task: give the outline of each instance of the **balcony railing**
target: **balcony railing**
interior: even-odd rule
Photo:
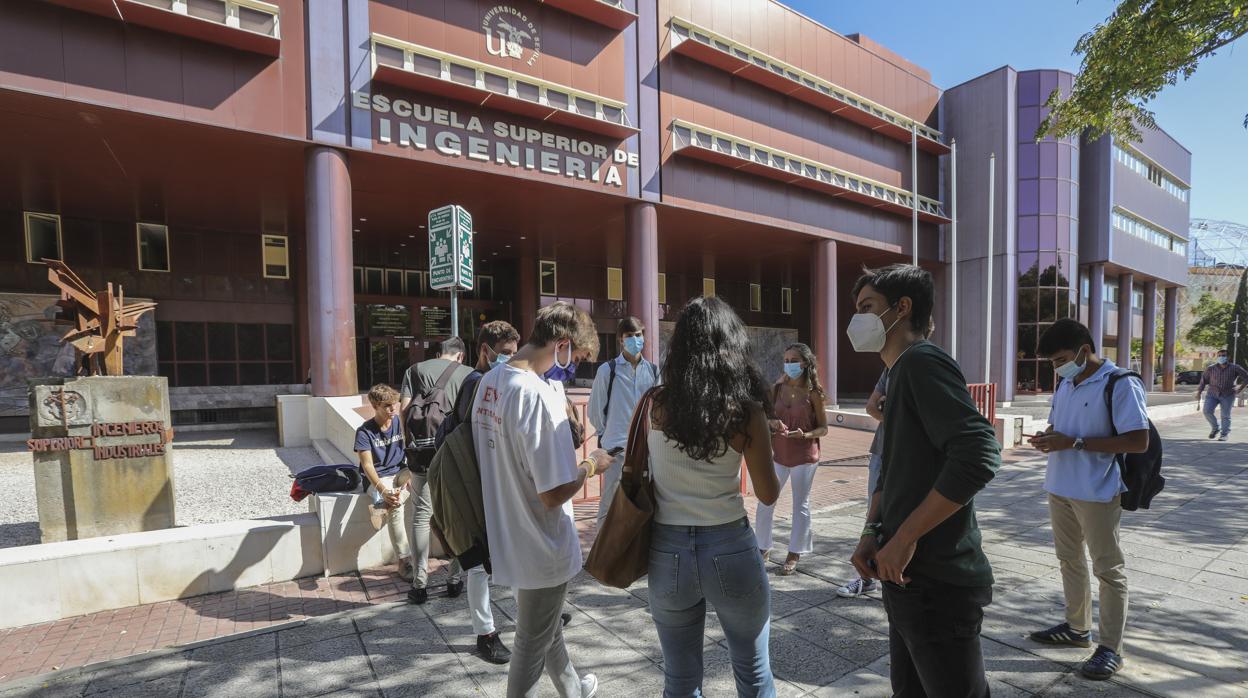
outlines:
[[[671,21],[672,50],[818,107],[899,141],[910,143],[912,129],[917,135],[917,144],[920,149],[938,155],[950,152],[941,132],[808,72],[683,19],[673,17]]]
[[[623,0],[538,0],[547,5],[611,28],[620,31],[631,25],[637,18],[636,14],[628,10],[624,5]]]
[[[677,153],[772,179],[842,197],[875,208],[880,208],[898,215],[911,216],[914,200],[911,192],[825,164],[721,132],[676,119],[671,125]],[[940,201],[919,195],[917,202],[919,218],[927,222],[941,224],[950,222]]]
[[[459,56],[378,34],[372,34],[373,76],[376,80],[559,124],[622,139],[638,132],[629,122],[625,103]]]
[[[258,0],[45,0],[51,3],[137,25],[274,57],[280,55],[280,8],[276,5]]]

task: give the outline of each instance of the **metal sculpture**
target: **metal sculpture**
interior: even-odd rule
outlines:
[[[104,291],[94,292],[63,262],[51,259],[42,259],[48,267],[49,281],[59,289],[61,297],[57,304],[62,310],[57,322],[75,324],[73,328],[62,337],[62,341],[70,344],[83,354],[85,361],[84,372],[88,375],[119,376],[123,374],[123,338],[136,335],[138,317],[156,307],[155,302],[142,302],[125,305],[123,288],[108,283]]]

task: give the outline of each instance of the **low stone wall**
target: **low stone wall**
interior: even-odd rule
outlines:
[[[204,387],[174,387],[169,390],[172,411],[240,408],[275,407],[277,395],[302,394],[307,392],[307,384],[291,385],[208,386]]]

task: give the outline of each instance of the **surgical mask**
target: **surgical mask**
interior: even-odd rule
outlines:
[[[1220,364],[1227,364],[1229,360],[1228,357],[1224,356],[1218,356],[1217,359],[1217,363]]]
[[[791,379],[798,379],[803,373],[803,369],[800,362],[785,362],[783,366],[784,373]]]
[[[548,379],[563,382],[568,382],[574,379],[577,368],[575,362],[572,361],[572,347],[569,342],[567,354],[568,358],[565,362],[560,362],[558,349],[556,347],[555,362],[553,366],[545,372],[544,377]]]
[[[1078,363],[1078,356],[1073,360],[1065,363],[1060,366],[1055,367],[1055,372],[1062,378],[1068,380],[1072,380],[1083,372],[1086,366],[1086,360],[1082,363]]]
[[[491,367],[496,367],[508,363],[512,356],[511,354],[507,354],[495,352],[492,348],[486,345],[487,351],[495,356],[489,361]]]
[[[877,353],[883,349],[887,338],[887,334],[900,319],[895,320],[892,325],[885,328],[880,316],[870,313],[858,313],[853,316],[847,329],[847,335],[855,351],[865,353]]]
[[[629,336],[624,339],[624,347],[626,352],[633,356],[639,356],[641,353],[644,346],[644,336]]]

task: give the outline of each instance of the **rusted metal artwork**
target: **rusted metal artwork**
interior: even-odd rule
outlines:
[[[75,326],[62,337],[62,341],[75,347],[84,356],[85,364],[82,372],[88,375],[102,375],[119,376],[123,374],[123,338],[136,335],[138,317],[156,307],[155,302],[142,302],[125,305],[123,288],[108,283],[104,291],[94,292],[63,262],[51,259],[42,259],[48,267],[49,281],[59,289],[61,298],[57,305],[63,308],[57,323],[69,323]]]

